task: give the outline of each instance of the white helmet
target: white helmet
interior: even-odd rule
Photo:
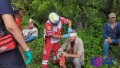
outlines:
[[[51,24],[58,24],[60,19],[58,14],[54,12],[53,12],[49,14],[49,20]]]

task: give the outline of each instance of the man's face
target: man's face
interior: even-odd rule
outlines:
[[[116,19],[115,17],[111,17],[113,18],[109,18],[109,22],[111,23],[115,23]]]
[[[29,27],[32,28],[33,26],[33,22],[29,22]]]
[[[68,38],[70,42],[72,42],[76,40],[76,36],[71,36]]]
[[[52,23],[53,26],[58,26],[59,22],[60,21],[54,21],[57,23],[54,24]]]

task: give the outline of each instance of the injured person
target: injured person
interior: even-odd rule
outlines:
[[[59,49],[57,53],[57,58],[61,61],[59,63],[62,68],[66,68],[65,61],[69,61],[73,63],[75,67],[73,68],[81,68],[81,67],[84,63],[84,49],[83,42],[77,35],[76,31],[72,31],[74,32],[70,33],[68,40],[67,38],[66,40],[62,45],[60,49]]]

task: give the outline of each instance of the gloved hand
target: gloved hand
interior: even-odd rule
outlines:
[[[70,26],[68,29],[68,34],[72,32],[72,28]]]
[[[30,63],[32,59],[32,56],[30,51],[24,51],[24,54],[26,59],[25,63],[26,65]]]
[[[68,38],[69,36],[69,34],[66,34],[62,35],[62,38]]]

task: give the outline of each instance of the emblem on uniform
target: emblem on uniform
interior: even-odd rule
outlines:
[[[51,26],[47,26],[47,29],[50,30],[52,29]]]

